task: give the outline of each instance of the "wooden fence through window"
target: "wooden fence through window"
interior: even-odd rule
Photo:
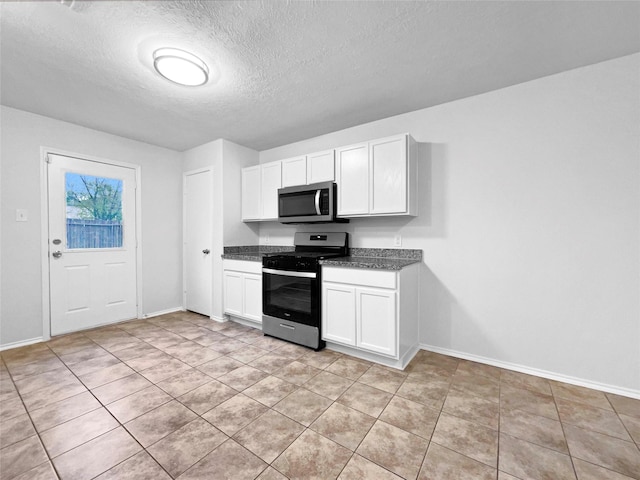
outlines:
[[[122,247],[123,241],[123,224],[119,221],[97,220],[71,219],[67,219],[67,248],[71,249],[94,248],[118,248]]]

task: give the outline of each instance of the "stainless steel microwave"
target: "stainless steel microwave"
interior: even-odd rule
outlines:
[[[323,182],[314,184],[289,187],[282,188],[278,190],[278,220],[282,223],[317,223],[346,222],[349,220],[336,218],[337,204],[337,191],[336,184],[332,182]]]

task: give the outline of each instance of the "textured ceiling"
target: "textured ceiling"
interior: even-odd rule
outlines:
[[[640,51],[640,2],[550,2],[276,1],[65,1],[1,3],[1,79],[0,102],[5,105],[181,151],[222,137],[260,151],[377,119],[458,99]],[[215,70],[213,82],[199,88],[181,87],[165,80],[152,70],[151,52],[165,45],[195,52]]]

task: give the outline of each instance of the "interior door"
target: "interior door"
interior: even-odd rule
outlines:
[[[184,219],[185,225],[184,234],[185,290],[185,309],[208,316],[211,316],[212,298],[212,262],[211,258],[212,238],[212,171],[210,169],[184,173]]]
[[[50,320],[51,334],[56,335],[129,319],[137,317],[136,258],[136,169],[59,155],[48,154],[48,193],[50,300]]]

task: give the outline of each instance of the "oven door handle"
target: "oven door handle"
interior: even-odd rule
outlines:
[[[319,188],[316,192],[315,197],[315,207],[317,215],[319,216],[321,215],[320,206],[320,199],[321,191]]]
[[[310,278],[316,278],[318,273],[312,272],[301,272],[289,271],[273,269],[263,268],[262,271],[264,273],[276,275],[293,277]]]

